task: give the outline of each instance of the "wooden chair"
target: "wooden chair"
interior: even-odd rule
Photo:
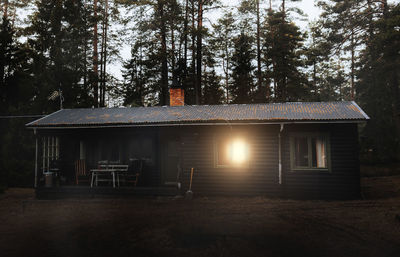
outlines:
[[[86,167],[85,160],[81,159],[77,160],[76,159],[75,165],[76,183],[76,185],[79,185],[79,182],[86,182],[90,183],[90,174],[87,172]]]
[[[118,182],[119,184],[120,176],[122,177],[125,184],[133,184],[134,187],[136,187],[138,182],[138,180],[143,168],[143,165],[144,161],[142,160],[134,159],[136,160],[131,160],[128,166],[128,168],[126,172],[120,173],[118,175]]]

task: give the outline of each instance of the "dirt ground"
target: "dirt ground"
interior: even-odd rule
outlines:
[[[400,256],[400,176],[394,177],[363,179],[363,196],[371,199],[354,201],[302,201],[271,199],[261,197],[243,198],[221,197],[197,198],[190,200],[171,198],[95,199],[35,200],[31,189],[10,189],[0,197],[0,242],[1,256],[168,256],[336,256]]]

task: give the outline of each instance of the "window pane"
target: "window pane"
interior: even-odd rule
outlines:
[[[294,142],[295,150],[295,166],[300,167],[305,167],[309,166],[308,161],[308,141],[306,137],[302,138],[295,138]]]
[[[314,167],[321,168],[325,168],[327,167],[326,154],[326,143],[324,138],[312,138],[312,166]]]

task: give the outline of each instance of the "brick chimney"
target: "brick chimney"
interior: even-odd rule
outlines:
[[[183,106],[184,104],[184,89],[180,88],[170,88],[170,106]]]

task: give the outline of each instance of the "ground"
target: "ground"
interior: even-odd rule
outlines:
[[[31,189],[10,189],[0,196],[0,242],[1,256],[186,256],[354,256],[400,256],[400,176],[379,178],[365,178],[362,182],[364,196],[368,200],[346,201],[301,201],[273,199],[262,197],[241,198],[225,197],[196,198],[189,200],[174,198],[93,199],[35,200]]]

